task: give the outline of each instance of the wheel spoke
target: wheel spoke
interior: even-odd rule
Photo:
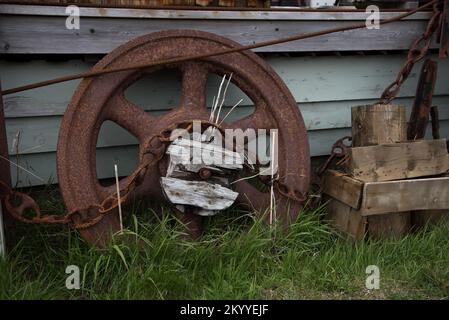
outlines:
[[[195,62],[190,62],[183,65],[182,70],[183,74],[182,81],[182,89],[181,106],[188,108],[206,108],[206,85],[208,74],[208,69],[203,65],[199,63]]]
[[[264,214],[265,209],[269,207],[270,195],[269,193],[265,193],[258,190],[253,186],[246,181],[243,180],[236,183],[235,186],[236,190],[239,194],[237,199],[237,203],[251,210],[255,211],[259,214]]]
[[[149,167],[146,172],[141,184],[137,185],[135,189],[130,190],[130,195],[127,196],[128,199],[142,198],[150,196],[156,199],[162,199],[163,197],[160,190],[158,188],[154,188],[154,186],[159,184],[159,177],[157,165],[156,167]],[[100,199],[104,199],[117,191],[116,183],[108,186],[103,186],[97,181],[96,188]],[[128,185],[131,181],[132,174],[119,180],[119,184],[120,190],[124,190]],[[121,194],[121,198],[125,196],[125,194]]]
[[[139,139],[140,142],[144,141],[146,135],[153,125],[155,118],[137,106],[126,99],[123,94],[116,94],[108,103],[108,108],[106,112],[106,118],[117,123]]]

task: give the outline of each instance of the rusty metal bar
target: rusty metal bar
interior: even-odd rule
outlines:
[[[444,2],[443,15],[442,14],[441,31],[439,58],[445,58],[449,57],[449,0],[445,0]]]
[[[439,128],[440,130],[439,123],[439,113],[438,106],[432,106],[430,110],[431,119],[432,127],[432,133],[433,139],[440,139],[440,135]]]
[[[424,138],[429,120],[430,111],[435,87],[437,71],[437,63],[431,59],[427,59],[424,63],[422,67],[420,76],[416,91],[415,98],[407,130],[407,140],[413,140],[422,139]]]

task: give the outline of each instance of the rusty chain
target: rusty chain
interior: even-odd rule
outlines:
[[[89,228],[97,224],[108,214],[120,204],[126,201],[131,193],[136,189],[141,182],[140,177],[144,176],[149,168],[157,164],[163,158],[165,148],[159,147],[156,153],[150,149],[145,154],[152,153],[151,161],[143,161],[141,165],[136,169],[124,187],[120,189],[120,200],[116,192],[113,192],[108,196],[99,204],[90,205],[89,207],[76,209],[64,215],[52,214],[42,214],[39,205],[29,196],[21,192],[12,189],[0,180],[0,197],[4,202],[6,211],[19,221],[30,224],[69,224],[74,228],[79,230]],[[167,141],[167,138],[160,135],[155,135],[148,141],[148,146],[151,146],[152,141],[156,139],[164,145]],[[87,218],[81,213],[89,211],[95,209],[101,214],[92,219]],[[24,216],[27,210],[34,211],[34,216],[29,218]],[[20,205],[14,206],[14,199],[20,199]],[[77,214],[82,222],[75,222]]]
[[[441,24],[442,11],[440,10],[438,1],[433,4],[433,14],[427,25],[425,32],[417,39],[412,44],[408,52],[406,60],[402,67],[398,73],[396,78],[382,93],[379,103],[382,104],[386,104],[392,101],[396,97],[400,90],[402,85],[408,78],[413,68],[414,64],[423,59],[427,54],[433,39],[433,35],[439,28]]]
[[[351,147],[347,145],[346,146],[345,141],[352,141],[352,137],[350,136],[346,136],[342,138],[337,140],[333,145],[331,150],[331,154],[323,165],[319,168],[318,173],[319,176],[322,176],[324,172],[328,169],[334,159],[338,158],[340,159],[344,159],[348,154],[350,148]]]
[[[85,208],[76,209],[64,215],[52,214],[43,215],[38,204],[29,196],[21,192],[12,189],[0,180],[0,199],[4,201],[6,210],[10,214],[16,219],[27,224],[68,224],[78,230],[90,228],[100,222],[109,213],[127,200],[130,194],[142,183],[140,178],[144,176],[149,168],[156,165],[164,156],[166,148],[166,144],[171,141],[170,136],[173,130],[181,127],[188,131],[192,130],[192,123],[187,121],[175,124],[161,133],[153,136],[147,141],[143,147],[144,151],[140,157],[141,165],[134,171],[126,185],[120,189],[120,199],[117,192],[113,192],[109,195],[99,204],[91,205]],[[87,218],[83,216],[83,212],[88,212],[93,209],[96,210],[101,214],[92,219]],[[23,216],[28,209],[34,212],[34,216],[30,218]],[[18,198],[22,199],[19,206],[14,206],[13,201]],[[151,160],[147,161],[144,160],[146,155],[150,155]],[[76,216],[79,216],[81,222],[76,222]]]

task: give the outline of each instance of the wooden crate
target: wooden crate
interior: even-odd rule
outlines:
[[[340,230],[347,233],[356,240],[362,239],[367,234],[374,238],[399,237],[409,232],[413,225],[414,220],[421,225],[426,223],[430,220],[437,220],[449,214],[449,176],[390,181],[370,182],[364,182],[353,178],[344,173],[329,169],[324,176],[323,192],[330,197],[328,220]],[[409,215],[410,211],[417,211],[420,216],[420,222]],[[432,218],[427,220],[426,216]]]

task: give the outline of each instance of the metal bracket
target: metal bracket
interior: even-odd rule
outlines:
[[[445,0],[444,2],[443,15],[442,14],[441,29],[440,44],[439,57],[441,58],[445,58],[449,57],[449,0]]]

